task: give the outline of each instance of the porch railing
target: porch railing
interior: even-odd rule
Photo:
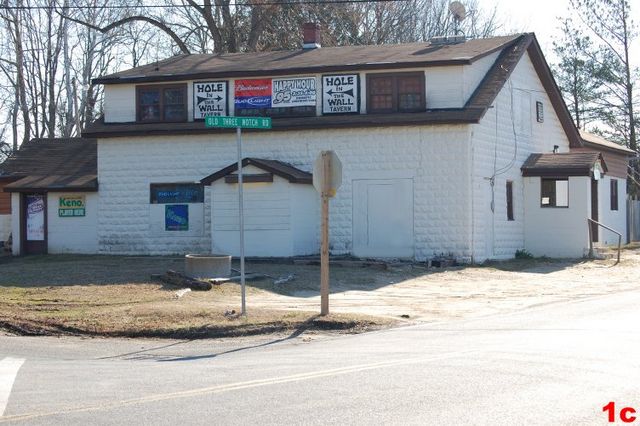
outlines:
[[[601,223],[587,217],[587,221],[589,233],[589,257],[593,258],[593,249],[592,224],[594,224],[612,232],[618,236],[617,259],[614,265],[616,265],[620,262],[622,234],[619,232]]]

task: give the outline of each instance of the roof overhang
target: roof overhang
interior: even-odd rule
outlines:
[[[599,168],[601,172],[606,173],[608,168],[601,154],[596,152],[590,153],[579,152],[581,153],[542,154],[538,153],[531,154],[527,159],[521,169],[523,177],[550,177],[593,176],[594,170]]]
[[[312,174],[303,170],[297,168],[287,163],[276,160],[272,160],[255,158],[244,158],[242,161],[242,168],[251,165],[277,176],[281,177],[287,180],[291,183],[302,184],[312,184]],[[214,182],[223,178],[237,175],[231,175],[238,171],[238,164],[234,163],[200,180],[203,185],[210,185]],[[238,179],[228,179],[226,183],[235,183]],[[264,182],[268,180],[261,179],[253,181],[257,182]]]
[[[96,175],[73,176],[57,175],[52,175],[48,176],[27,176],[5,185],[4,192],[98,192],[98,181]]]

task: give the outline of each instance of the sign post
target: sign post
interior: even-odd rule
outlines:
[[[321,302],[321,316],[329,315],[329,205],[329,198],[334,197],[342,181],[342,165],[334,151],[322,151],[316,160],[313,172],[313,184],[317,191],[320,192],[322,205],[321,212],[321,282],[320,286]]]
[[[241,314],[246,317],[246,299],[244,245],[244,221],[243,198],[243,183],[242,160],[242,128],[261,129],[271,129],[271,118],[266,117],[239,117],[217,116],[208,116],[204,119],[206,128],[236,128],[237,153],[239,210],[239,226],[240,248],[240,263],[241,285]]]

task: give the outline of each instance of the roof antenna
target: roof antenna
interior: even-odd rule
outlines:
[[[459,28],[460,23],[466,18],[466,9],[464,5],[459,1],[452,1],[449,6],[449,10],[453,17],[454,23],[454,35],[460,34],[465,35]]]

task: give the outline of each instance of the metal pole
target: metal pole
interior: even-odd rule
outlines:
[[[238,181],[239,211],[239,224],[240,246],[240,264],[241,286],[241,315],[246,316],[246,301],[245,278],[244,240],[244,223],[243,200],[243,184],[242,161],[242,144],[241,127],[236,127],[237,141]]]

